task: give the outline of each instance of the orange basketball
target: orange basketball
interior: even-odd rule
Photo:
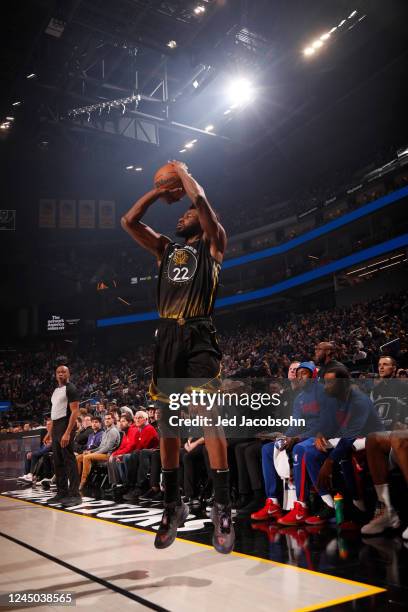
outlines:
[[[179,177],[172,164],[168,163],[157,170],[154,176],[154,185],[156,188],[171,189],[182,188],[182,183]]]

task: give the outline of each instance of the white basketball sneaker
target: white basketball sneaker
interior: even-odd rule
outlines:
[[[392,509],[391,511],[387,510],[386,505],[381,504],[377,508],[374,516],[372,520],[367,524],[362,527],[361,533],[365,535],[376,535],[382,533],[387,529],[397,529],[400,525],[400,520],[396,512]]]

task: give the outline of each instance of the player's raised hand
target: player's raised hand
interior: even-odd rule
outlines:
[[[168,189],[170,188],[158,188],[157,190],[159,197],[165,201],[169,205],[173,204],[183,198],[185,194],[185,190],[181,187]]]
[[[188,168],[187,164],[181,161],[175,160],[170,160],[169,163],[171,163],[174,167],[177,172],[180,170],[184,172],[188,173]]]

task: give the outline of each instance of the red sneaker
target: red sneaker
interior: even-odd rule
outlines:
[[[278,523],[283,526],[298,525],[304,523],[309,514],[307,507],[303,507],[300,502],[295,502],[293,509],[284,516],[278,519]]]
[[[317,513],[313,516],[311,516],[306,519],[306,523],[313,526],[318,525],[322,525],[335,517],[335,509],[330,507],[324,503],[324,507]]]
[[[266,501],[265,506],[256,512],[251,514],[251,520],[262,521],[270,519],[279,519],[282,515],[282,510],[280,506],[272,501],[269,497]]]

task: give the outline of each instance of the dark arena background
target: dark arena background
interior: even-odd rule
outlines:
[[[408,333],[408,78],[408,6],[404,0],[35,0],[3,4],[1,13],[0,110],[1,203],[0,208],[0,478],[0,609],[41,609],[70,605],[98,610],[297,611],[322,610],[403,612],[408,606]],[[225,413],[225,432],[213,437],[191,405],[172,413],[167,396],[158,392],[160,375],[176,385],[191,375],[171,359],[181,345],[180,362],[222,360],[217,390],[240,391]],[[204,283],[195,298],[194,313],[163,314],[162,296],[195,289],[207,273],[213,280],[207,309],[203,314],[196,304],[206,300]],[[153,185],[154,173],[170,160],[186,195],[181,200]],[[241,411],[243,391],[252,399],[265,391],[278,395],[277,407]],[[142,220],[156,232],[147,239],[132,206],[148,191],[150,200]],[[179,451],[176,438],[167,439],[168,413],[185,417]],[[157,551],[166,515],[174,523],[172,547]],[[196,234],[182,234],[196,249],[175,236],[192,220],[198,223]],[[168,238],[179,247],[158,251]],[[290,419],[302,416],[305,424],[295,426]],[[169,461],[170,446],[180,468]]]

